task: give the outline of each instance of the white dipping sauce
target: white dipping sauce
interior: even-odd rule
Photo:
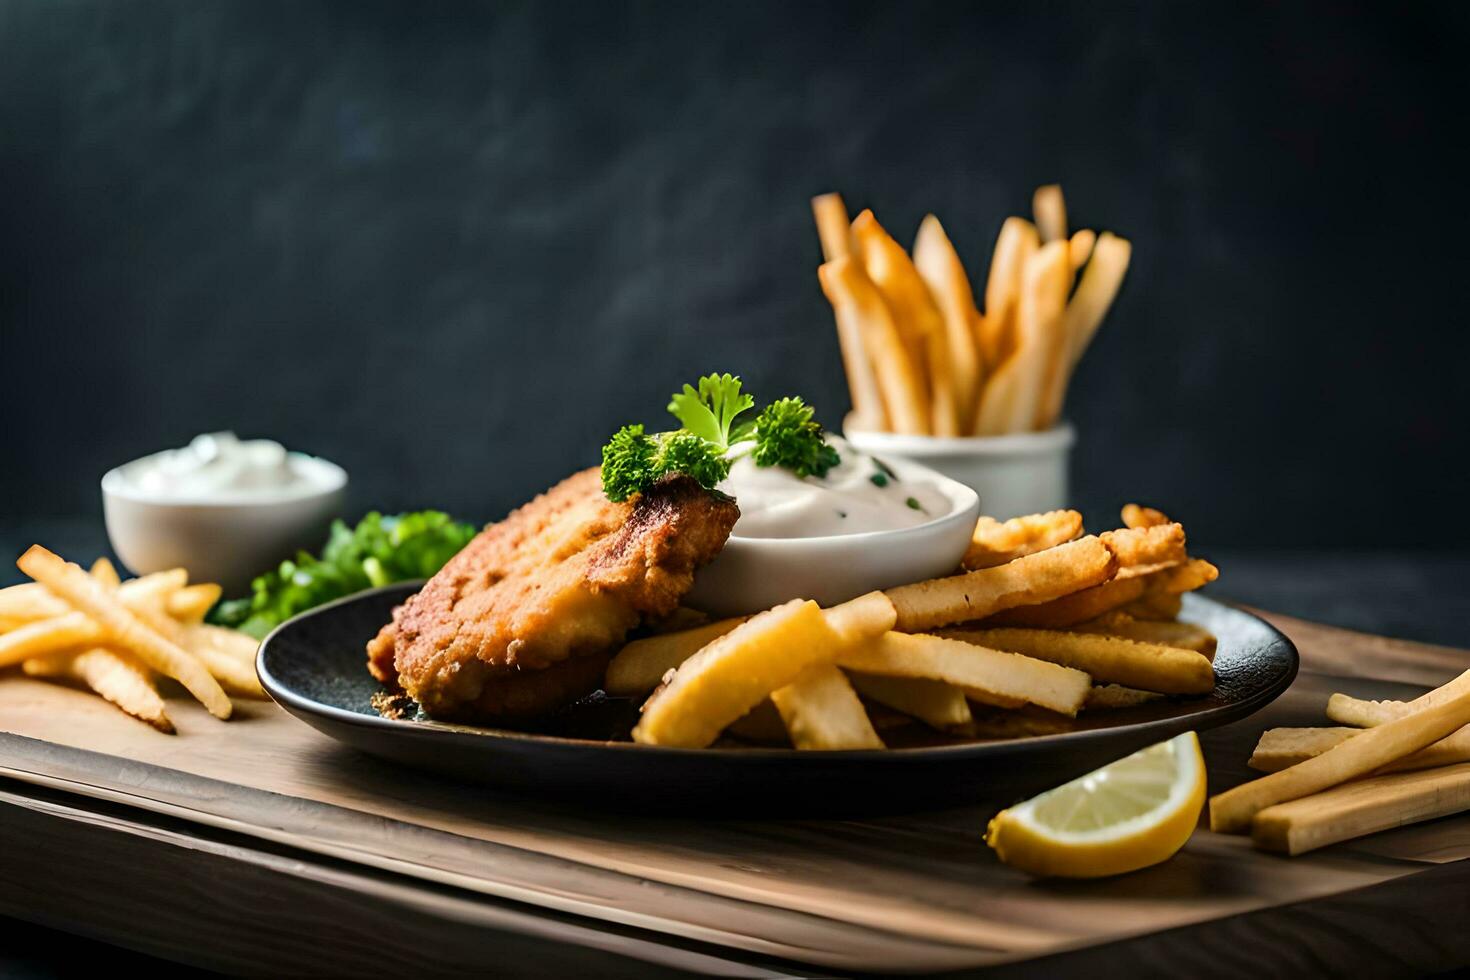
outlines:
[[[923,524],[948,514],[952,506],[947,497],[931,482],[905,481],[839,437],[828,437],[828,442],[838,451],[842,462],[823,477],[800,477],[784,467],[758,467],[747,453],[734,460],[728,478],[718,488],[736,499],[741,513],[731,535],[746,538],[809,538],[897,529]]]
[[[321,489],[335,478],[322,461],[300,453],[289,452],[279,443],[269,440],[239,440],[231,431],[198,435],[184,448],[156,453],[120,467],[122,477],[133,490],[160,498],[198,500],[287,497],[305,491]]]

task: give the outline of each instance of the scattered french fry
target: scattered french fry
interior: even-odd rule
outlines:
[[[1144,566],[1179,565],[1187,559],[1184,528],[1176,523],[1139,528],[1128,528],[1102,532],[1098,537],[1116,555],[1120,569]]]
[[[1279,728],[1269,730],[1262,735],[1248,764],[1253,768],[1265,772],[1275,772],[1321,754],[1341,742],[1360,733],[1363,729],[1348,727],[1326,728]],[[1470,730],[1462,728],[1437,742],[1380,769],[1380,773],[1412,770],[1470,762]]]
[[[825,262],[848,256],[851,252],[851,243],[848,213],[842,197],[836,193],[829,193],[813,197],[811,203]]]
[[[198,623],[202,621],[204,616],[219,600],[222,594],[222,587],[215,583],[201,583],[183,587],[167,597],[165,605],[168,615],[183,622]]]
[[[1033,704],[1068,716],[1075,715],[1084,703],[1092,683],[1084,672],[1013,653],[1000,651],[937,636],[891,632],[848,650],[837,659],[839,664],[849,670],[885,676],[922,677],[954,685],[968,692],[973,690]]]
[[[175,728],[167,714],[164,702],[144,668],[130,657],[105,648],[93,647],[76,654],[36,658],[25,661],[23,670],[30,676],[74,680],[83,684],[125,712],[166,734],[174,734]]]
[[[199,661],[144,623],[111,593],[79,568],[37,545],[33,545],[17,562],[21,570],[70,603],[100,626],[110,642],[134,654],[150,667],[179,681],[217,717],[224,719],[230,717],[232,706],[224,691]]]
[[[99,557],[93,563],[89,571],[92,577],[102,585],[110,589],[117,589],[121,584],[121,579],[113,563],[107,557]]]
[[[1390,700],[1375,701],[1359,699],[1340,693],[1334,693],[1329,699],[1325,712],[1329,719],[1344,725],[1350,725],[1362,728],[1374,727],[1406,716],[1412,713],[1417,702],[1409,702]]]
[[[1357,735],[1321,754],[1289,768],[1262,777],[1210,798],[1210,828],[1220,832],[1245,832],[1256,815],[1267,808],[1317,793],[1359,776],[1363,776],[1426,747],[1470,723],[1470,670],[1438,690],[1435,704]]]
[[[1168,517],[1159,510],[1134,503],[1129,503],[1122,508],[1121,517],[1126,528],[1141,528],[1172,523]]]
[[[66,615],[35,621],[0,635],[0,668],[14,666],[30,659],[68,651],[85,644],[95,644],[104,640],[104,632],[83,613],[71,613]]]
[[[1374,776],[1259,810],[1253,821],[1253,842],[1262,849],[1296,855],[1351,838],[1470,810],[1470,764],[1464,763],[1418,771]],[[1344,745],[1353,745],[1362,739],[1356,736]]]
[[[984,630],[944,630],[941,635],[990,648],[1013,652],[1084,671],[1097,681],[1167,694],[1201,694],[1214,689],[1214,677],[1210,661],[1194,651],[1143,643],[1116,636],[1032,629],[988,629]]]
[[[1023,271],[1021,292],[1017,309],[1016,330],[1018,368],[1020,380],[1010,412],[1007,431],[1017,432],[1049,427],[1051,423],[1043,422],[1052,388],[1059,383],[1068,348],[1063,324],[1070,274],[1065,240],[1045,243],[1028,261]]]
[[[857,695],[841,670],[829,663],[819,663],[807,668],[791,683],[773,692],[770,697],[782,717],[793,747],[806,750],[837,750],[880,749],[884,747]]]
[[[615,696],[634,696],[647,694],[657,687],[668,670],[677,668],[706,645],[736,628],[749,617],[738,617],[718,621],[683,631],[646,637],[627,643],[608,665],[604,685],[606,692]]]
[[[852,687],[862,696],[913,717],[938,730],[949,731],[961,728],[972,721],[972,715],[964,692],[955,686],[926,678],[883,676],[851,671],[849,677]]]
[[[1096,633],[1123,637],[1141,642],[1193,650],[1213,661],[1217,645],[1216,637],[1202,627],[1191,623],[1141,620],[1116,610],[1097,619],[1082,623],[1071,628],[1079,632]]]
[[[1059,510],[1046,513],[1023,516],[1000,522],[988,516],[980,517],[972,536],[972,541],[963,559],[966,570],[994,567],[1024,556],[1048,549],[1075,539],[1083,530],[1081,514],[1073,510]]]
[[[906,632],[917,632],[990,616],[1003,610],[1046,602],[1107,581],[1117,569],[1116,558],[1096,536],[1090,536],[1016,559],[1008,564],[896,588],[885,591],[898,613],[896,629]]]

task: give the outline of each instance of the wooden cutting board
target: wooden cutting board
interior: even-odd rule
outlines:
[[[640,974],[655,968],[745,974],[962,971],[1023,966],[1090,968],[1125,949],[1161,970],[1238,965],[1245,949],[1288,965],[1417,964],[1432,970],[1470,960],[1470,938],[1423,928],[1437,916],[1465,912],[1470,880],[1470,818],[1449,818],[1288,859],[1253,851],[1247,840],[1199,831],[1173,862],[1100,883],[1036,882],[997,863],[982,842],[985,821],[999,805],[868,820],[695,820],[614,814],[594,799],[576,807],[523,800],[400,768],[347,750],[267,703],[243,703],[236,720],[222,724],[182,698],[169,705],[180,734],[163,736],[83,692],[9,675],[0,680],[1,911],[203,965],[267,972],[330,963],[333,968],[483,964],[490,936],[505,973],[549,966]],[[1325,700],[1335,689],[1372,697],[1409,696],[1470,666],[1470,652],[1384,639],[1268,616],[1299,645],[1304,671],[1286,695],[1257,717],[1204,735],[1212,792],[1250,778],[1244,763],[1261,731],[1274,725],[1322,724]],[[105,870],[94,856],[116,855]]]

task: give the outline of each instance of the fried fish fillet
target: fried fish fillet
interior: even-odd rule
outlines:
[[[718,555],[740,513],[734,501],[680,475],[667,478],[625,503],[612,503],[602,492],[599,470],[595,467],[573,475],[481,533],[394,613],[394,618],[368,646],[369,670],[381,681],[409,693],[432,716],[475,721],[518,721],[544,714],[596,689],[613,650],[642,618],[670,615],[692,584],[695,569]]]

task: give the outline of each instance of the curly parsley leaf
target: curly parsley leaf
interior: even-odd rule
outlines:
[[[754,407],[754,399],[750,394],[742,392],[741,378],[727,374],[712,374],[699,378],[698,389],[686,384],[681,392],[673,395],[667,409],[682,423],[683,429],[724,450],[732,444],[731,431],[737,416]]]
[[[659,475],[655,462],[660,448],[658,440],[646,434],[642,424],[623,426],[602,449],[602,480],[604,491],[609,500],[619,503],[651,484]]]
[[[762,410],[755,421],[752,434],[755,444],[753,459],[758,466],[780,466],[791,470],[799,476],[825,477],[830,469],[840,464],[840,457],[835,448],[826,442],[821,425],[814,419],[814,410],[799,397],[789,397],[775,401]]]

